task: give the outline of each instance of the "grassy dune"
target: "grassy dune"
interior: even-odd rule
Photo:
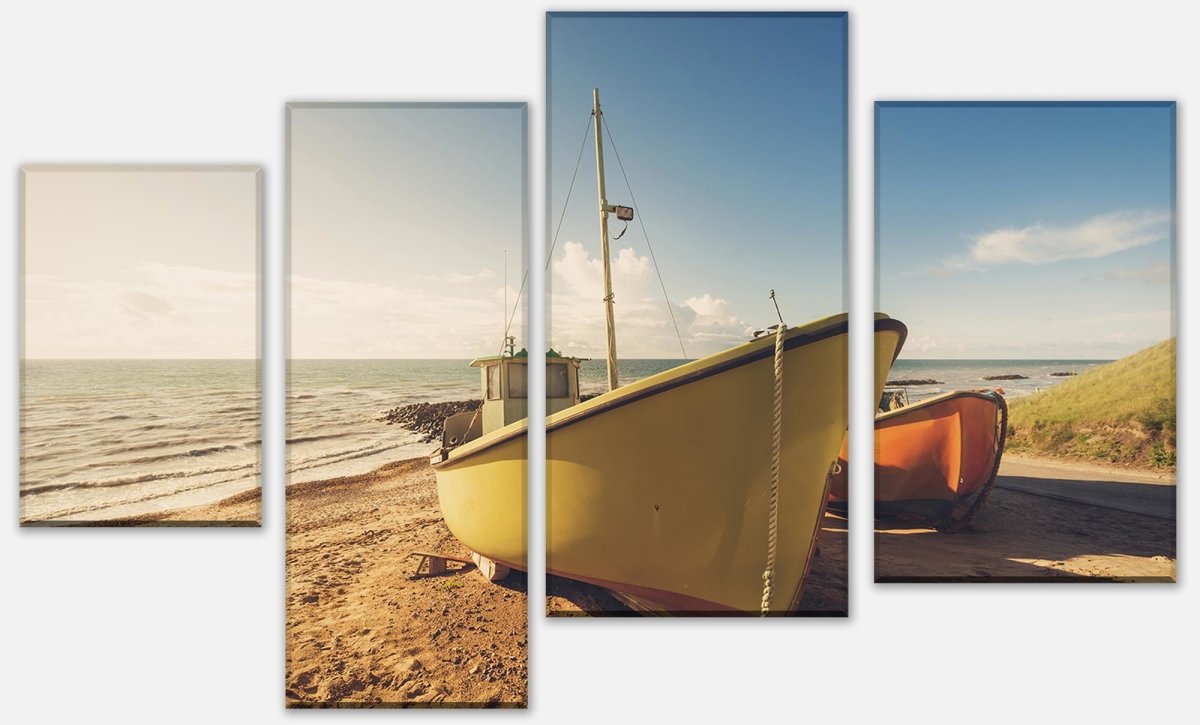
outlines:
[[[1176,445],[1176,389],[1175,374],[1176,340],[1172,338],[1127,357],[1089,371],[1040,393],[1012,401],[1010,405],[1008,450],[1089,459],[1127,465],[1174,469]]]

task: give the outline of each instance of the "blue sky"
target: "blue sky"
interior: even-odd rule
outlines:
[[[592,87],[599,87],[603,112],[632,186],[691,358],[748,340],[748,331],[775,322],[768,291],[776,289],[786,323],[795,325],[843,310],[845,102],[845,16],[758,15],[552,14],[548,21],[548,171],[550,242],[561,213],[592,108]],[[579,356],[604,354],[594,149],[590,133],[548,276],[551,301],[548,336],[552,346]],[[640,226],[634,221],[623,238],[612,243],[618,351],[622,357],[680,357],[680,352]],[[604,141],[609,203],[633,204],[607,135]],[[610,229],[615,237],[624,225],[613,218]]]
[[[525,163],[525,108],[517,104],[296,104],[290,108],[290,347],[295,358],[466,358],[498,354],[504,325],[505,251],[508,256],[508,303],[514,305],[524,263]],[[523,345],[523,314],[517,313],[513,331]]]
[[[877,106],[877,255],[878,309],[906,322],[911,331],[904,358],[1118,358],[1158,342],[1172,335],[1170,274],[1174,165],[1174,106],[1167,104],[900,104]]]

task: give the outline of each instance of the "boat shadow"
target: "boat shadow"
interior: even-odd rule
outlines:
[[[1170,485],[1089,480],[1063,480],[1003,474],[978,518],[964,530],[953,534],[881,519],[875,523],[875,582],[1016,582],[1049,581],[1078,582],[1123,581],[1174,582],[1176,550],[1175,487]]]
[[[546,578],[546,617],[637,617],[641,614],[616,598],[607,590],[601,587],[549,574]]]

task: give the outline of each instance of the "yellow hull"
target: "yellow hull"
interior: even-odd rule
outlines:
[[[627,385],[547,418],[547,570],[555,574],[608,587],[648,608],[674,612],[759,612],[766,555],[772,421],[774,336],[768,336]],[[785,337],[783,439],[781,451],[778,542],[772,611],[792,611],[798,604],[825,504],[827,477],[847,427],[847,316],[839,315],[788,331]],[[524,423],[515,423],[454,450],[436,469],[442,512],[451,531],[473,551],[511,566],[525,568]],[[904,325],[882,316],[876,322],[876,379],[879,389],[905,335]]]
[[[440,506],[447,526],[456,537],[471,550],[510,567],[525,570],[527,554],[527,503],[526,490],[527,468],[527,420],[522,420],[499,429],[454,450],[446,461],[434,465]]]

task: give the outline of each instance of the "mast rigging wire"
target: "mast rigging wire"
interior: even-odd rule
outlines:
[[[549,269],[554,248],[565,216],[565,212],[574,186],[587,138],[587,130],[591,123],[590,113],[576,165],[568,192],[553,239],[550,249],[547,255],[546,269]],[[514,319],[528,278],[529,270],[525,269],[515,298],[512,312],[509,316],[503,335],[500,354],[498,357],[503,355],[503,350]]]
[[[651,242],[645,228],[641,212],[624,167],[618,150],[606,119],[602,116],[602,121],[611,146],[630,195],[630,199],[634,207],[639,209],[637,218],[647,245],[655,271],[667,304],[668,310],[684,359],[689,359],[687,355],[671,302],[656,259]]]

